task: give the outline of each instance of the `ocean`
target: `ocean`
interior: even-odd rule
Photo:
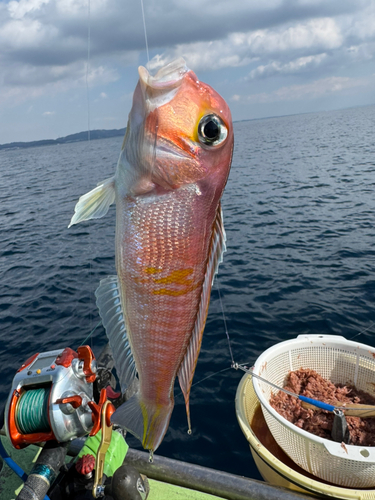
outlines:
[[[184,401],[177,384],[175,390],[176,402],[169,429],[157,454],[260,479],[249,450],[236,419],[234,397],[242,373],[232,369],[223,316],[225,316],[235,362],[252,364],[263,351],[278,342],[304,334],[334,334],[375,346],[375,133],[375,105],[342,110],[255,120],[234,123],[235,148],[232,168],[222,202],[228,247],[218,277],[223,308],[220,303],[217,283],[213,288],[207,322],[191,395],[192,436],[188,435]],[[120,137],[62,145],[0,151],[0,328],[1,341],[0,364],[0,402],[4,405],[16,370],[32,354],[69,346],[76,349],[100,321],[93,294],[101,278],[115,273],[114,252],[115,210],[113,206],[105,217],[67,228],[78,197],[114,173],[122,142]],[[98,355],[106,342],[105,333],[100,325],[88,341]],[[130,437],[129,445],[139,447],[138,442]]]

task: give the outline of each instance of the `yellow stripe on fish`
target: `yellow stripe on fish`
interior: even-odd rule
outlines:
[[[155,284],[170,285],[179,285],[185,287],[177,290],[169,287],[167,288],[165,287],[151,291],[155,295],[159,295],[180,296],[184,295],[192,291],[198,287],[202,283],[194,283],[193,279],[187,277],[192,274],[194,270],[192,268],[188,269],[173,270],[169,275],[159,278],[154,278],[153,281]]]
[[[163,285],[179,285],[185,287],[177,290],[165,287],[153,290],[151,291],[155,295],[162,295],[179,296],[184,295],[194,290],[200,286],[202,282],[194,283],[193,279],[188,277],[194,272],[193,268],[174,270],[164,277],[156,277],[152,278],[153,283]],[[146,267],[143,273],[150,275],[160,275],[164,270],[160,268]],[[149,278],[132,278],[138,283],[144,284],[149,283]]]
[[[150,414],[150,411],[146,404],[140,401],[140,406],[143,419],[144,429],[143,428],[142,444],[145,449],[153,449],[153,437],[155,433],[163,432],[162,429],[168,426],[170,415],[168,416],[169,410],[168,405],[166,408],[165,404],[157,404],[159,403],[153,405],[153,410]],[[171,406],[173,407],[173,403]]]

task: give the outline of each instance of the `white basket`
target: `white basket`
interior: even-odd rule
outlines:
[[[254,367],[254,373],[275,384],[280,387],[284,386],[289,372],[302,368],[314,370],[324,378],[334,383],[350,384],[375,396],[375,349],[369,346],[348,340],[340,336],[322,335],[300,336],[295,339],[277,344],[264,352],[257,360]],[[298,465],[315,476],[332,483],[351,488],[369,488],[375,486],[375,447],[368,447],[349,445],[342,446],[338,443],[316,436],[295,426],[280,415],[269,404],[271,394],[279,392],[268,384],[253,377],[254,389],[260,401],[265,419],[272,434],[279,445]]]

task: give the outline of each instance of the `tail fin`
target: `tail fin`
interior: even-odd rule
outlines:
[[[155,451],[160,445],[167,430],[174,405],[173,399],[169,405],[162,405],[146,403],[140,399],[140,393],[138,392],[119,407],[111,417],[111,422],[119,425],[127,430],[142,442],[143,448],[148,450]]]

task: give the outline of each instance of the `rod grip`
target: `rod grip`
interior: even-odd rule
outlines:
[[[65,458],[67,450],[67,445],[59,445],[56,443],[48,442],[40,454],[22,489],[17,497],[17,500],[43,500],[58,474],[60,469],[65,462]]]

